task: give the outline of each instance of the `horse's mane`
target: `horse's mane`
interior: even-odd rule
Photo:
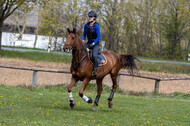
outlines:
[[[80,38],[80,35],[77,31],[76,33]]]

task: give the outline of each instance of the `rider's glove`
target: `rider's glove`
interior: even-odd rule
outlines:
[[[92,49],[95,44],[96,43],[91,43],[93,44],[89,44],[88,43],[87,48]]]

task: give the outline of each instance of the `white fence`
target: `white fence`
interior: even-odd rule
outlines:
[[[35,35],[29,34],[23,34],[23,36],[22,40],[18,40],[18,38],[19,34],[17,33],[13,33],[3,32],[2,35],[2,45],[9,46],[15,46],[28,47],[33,48],[33,47],[35,40]],[[37,43],[36,44],[36,48],[44,49],[48,49],[49,39],[49,37],[40,35],[38,35]],[[57,48],[60,44],[61,46],[63,45],[63,41],[61,37],[60,36],[57,40]],[[54,43],[51,44],[51,49],[53,49],[54,45]],[[54,42],[54,39],[51,41]]]

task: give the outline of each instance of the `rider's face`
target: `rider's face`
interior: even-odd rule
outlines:
[[[95,17],[89,17],[89,21],[92,22],[90,21],[94,21]]]

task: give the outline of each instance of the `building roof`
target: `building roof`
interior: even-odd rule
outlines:
[[[29,16],[28,17],[26,23],[26,27],[35,27],[36,28],[38,24],[38,15],[34,14]],[[14,15],[10,15],[4,22],[5,25],[16,25],[14,18]],[[21,26],[24,24],[20,23],[18,24]]]

